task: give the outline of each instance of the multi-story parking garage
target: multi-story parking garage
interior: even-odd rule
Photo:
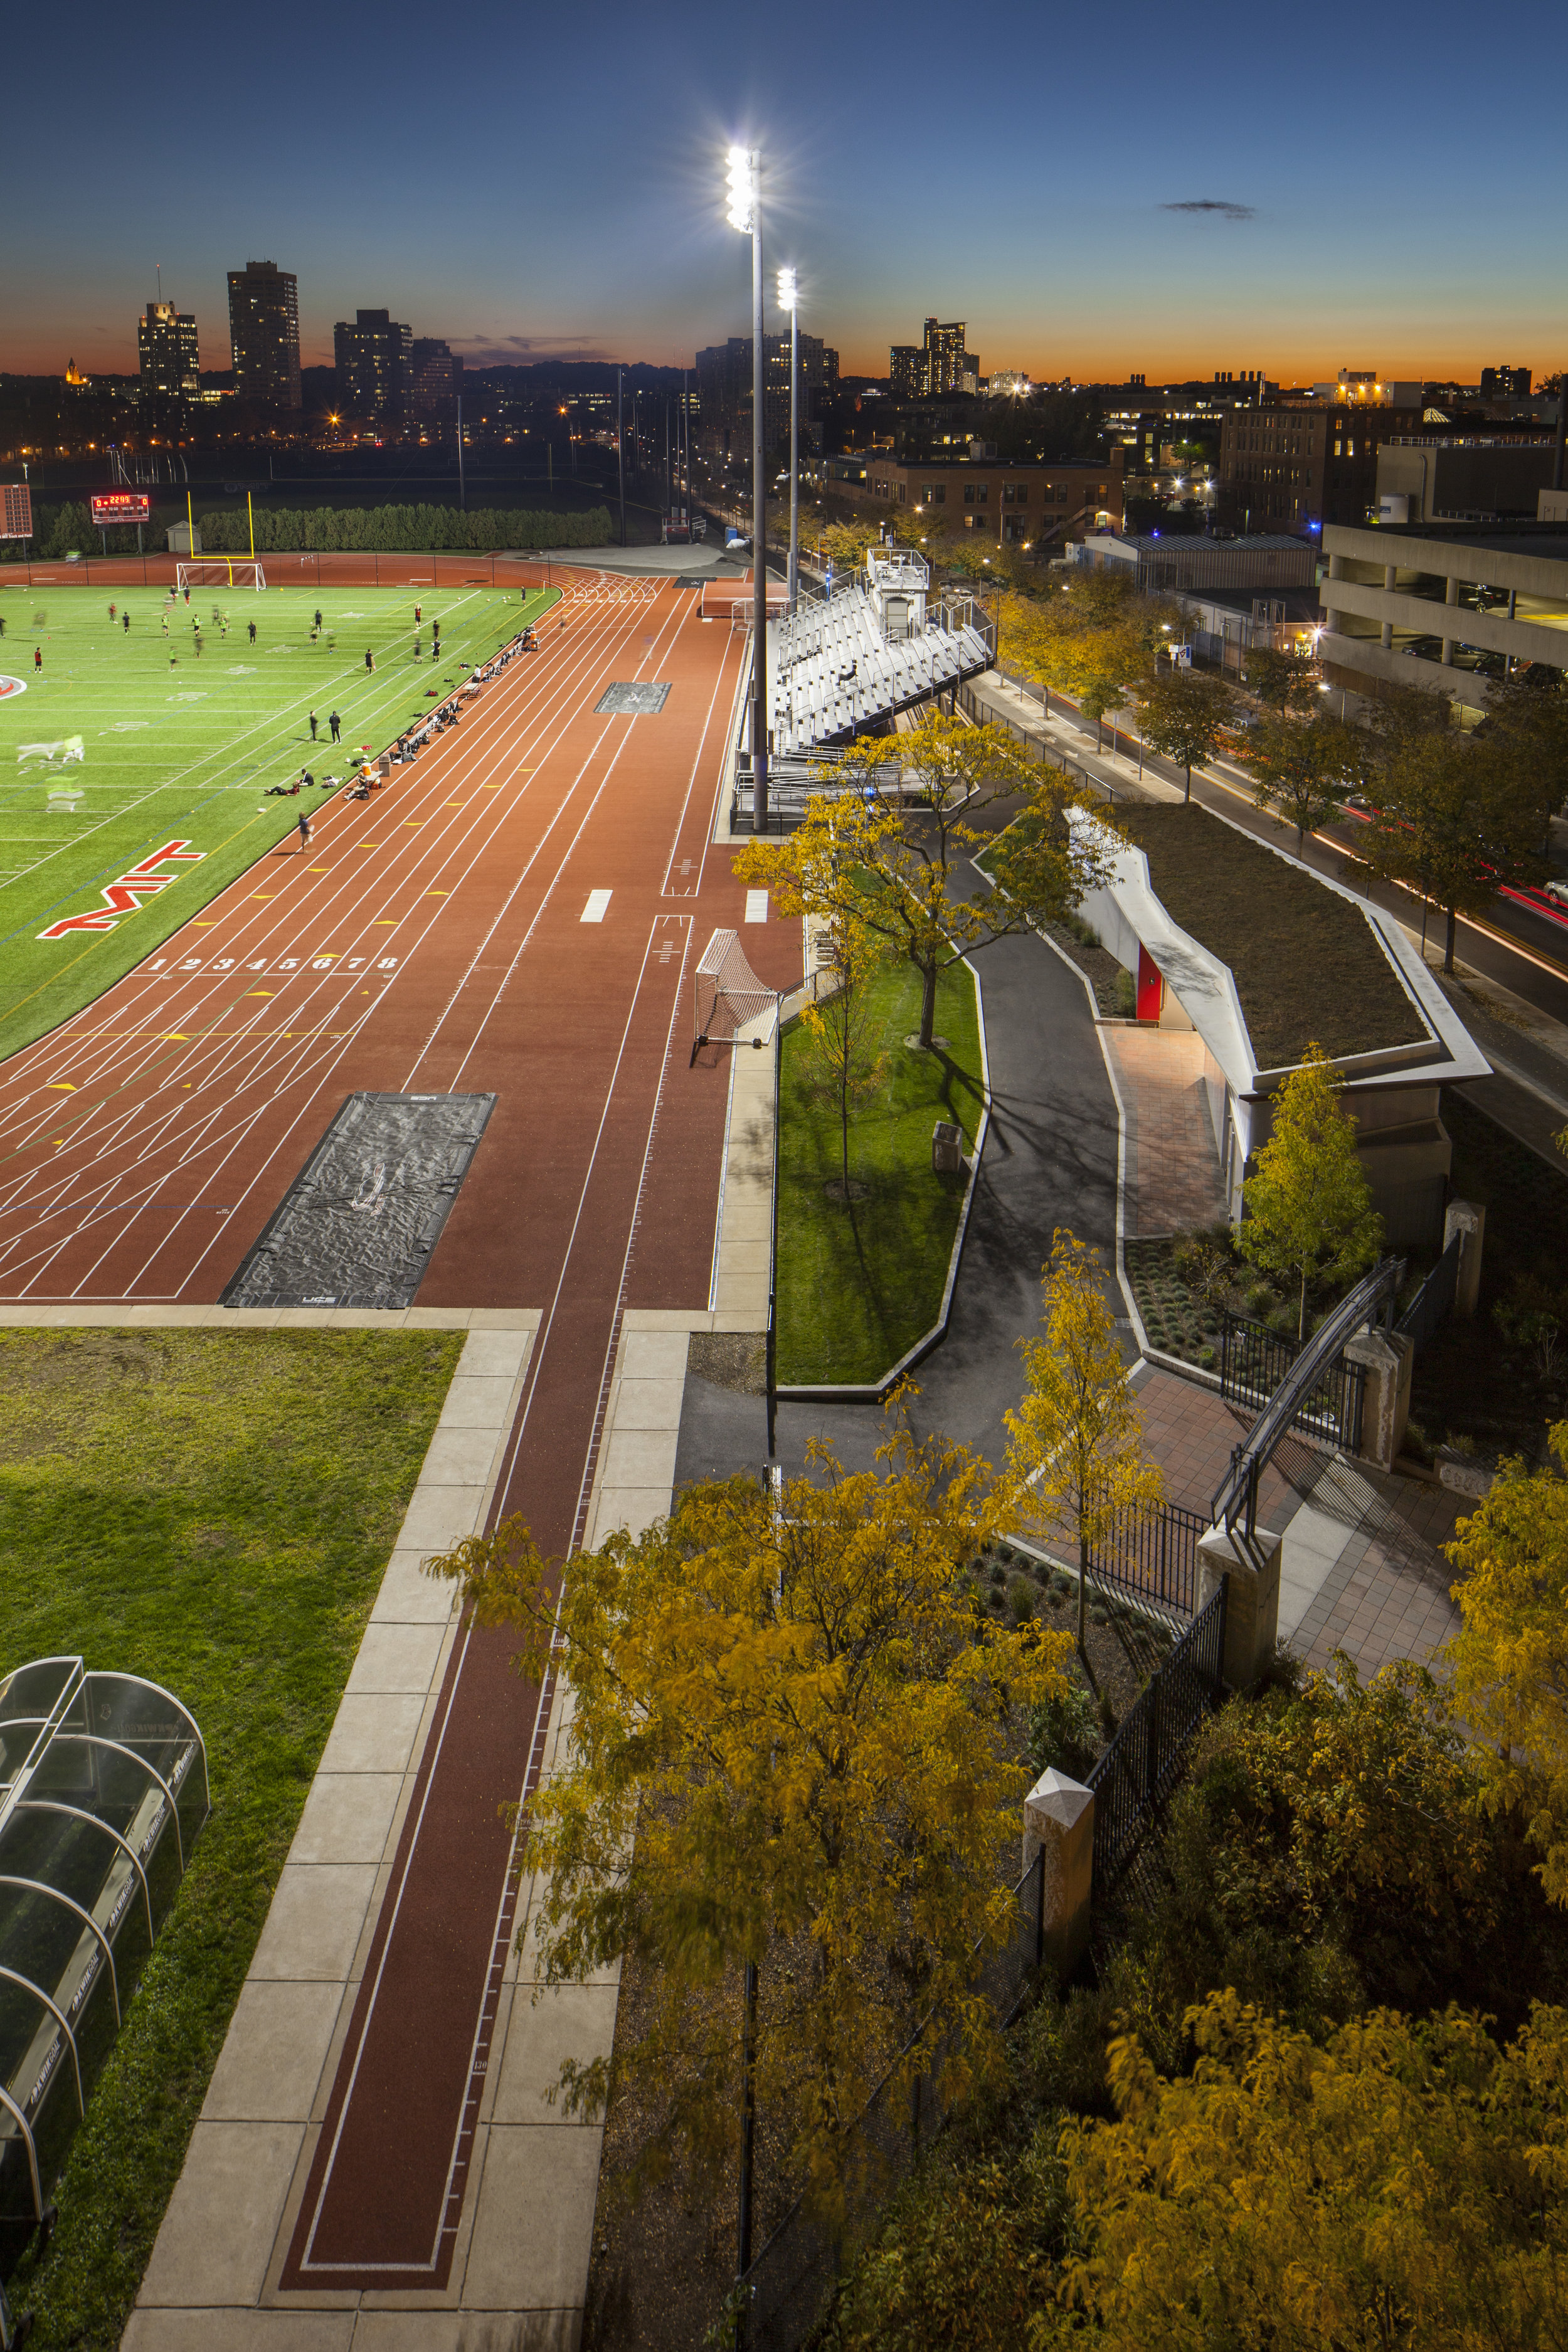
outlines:
[[[1380,683],[1422,686],[1483,708],[1492,683],[1541,664],[1559,673],[1568,667],[1568,530],[1558,524],[1468,525],[1438,520],[1427,525],[1329,526],[1322,534],[1328,571],[1319,588],[1323,621],[1319,651],[1328,679],[1353,689],[1375,693]]]

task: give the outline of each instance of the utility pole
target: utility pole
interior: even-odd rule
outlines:
[[[753,593],[753,683],[752,743],[754,834],[765,832],[768,819],[768,709],[767,678],[764,446],[765,406],[763,332],[764,299],[759,152],[737,147],[729,151],[730,224],[752,238],[753,416],[752,420]]]
[[[459,496],[460,510],[466,511],[466,485],[464,470],[463,437],[462,427],[462,399],[459,394],[457,404],[457,441],[459,478]]]
[[[791,322],[790,365],[790,522],[787,585],[788,609],[792,616],[796,613],[798,597],[798,283],[795,269],[789,268],[779,271],[780,301],[789,308]]]

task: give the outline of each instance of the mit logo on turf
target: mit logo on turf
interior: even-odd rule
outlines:
[[[174,875],[158,874],[153,869],[166,863],[199,862],[206,854],[195,850],[187,840],[176,840],[167,843],[142,862],[101,888],[105,908],[62,918],[36,935],[40,940],[52,940],[82,931],[112,930],[123,915],[138,911],[143,898],[156,894],[179,877]]]

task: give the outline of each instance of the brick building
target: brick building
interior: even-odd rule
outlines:
[[[1319,530],[1325,524],[1362,524],[1377,508],[1377,453],[1384,441],[1420,431],[1421,407],[1288,396],[1254,408],[1231,409],[1223,419],[1218,473],[1218,518],[1232,530],[1296,534]]]
[[[951,532],[982,532],[1003,543],[1040,546],[1084,537],[1089,530],[1118,529],[1122,515],[1122,451],[1118,446],[1103,459],[1058,464],[1011,464],[983,457],[904,463],[879,451],[867,454],[863,481],[836,480],[835,487],[858,502],[895,512],[907,533],[914,514],[924,509],[941,520]]]

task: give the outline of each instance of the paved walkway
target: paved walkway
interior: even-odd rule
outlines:
[[[1346,1649],[1364,1676],[1393,1657],[1424,1661],[1455,1627],[1459,1613],[1449,1597],[1454,1573],[1440,1549],[1468,1506],[1443,1488],[1402,1475],[1388,1476],[1291,1436],[1280,1447],[1260,1479],[1258,1525],[1283,1538],[1279,1637],[1310,1664],[1322,1665],[1335,1649]],[[1254,1417],[1224,1401],[1214,1388],[1147,1365],[1134,1379],[1151,1450],[1163,1465],[1171,1501],[1206,1514],[1230,1459]]]
[[[1116,1070],[1125,1124],[1123,1230],[1128,1238],[1152,1238],[1211,1225],[1224,1220],[1226,1211],[1204,1076],[1205,1048],[1196,1032],[1103,1024],[1100,1034]]]

